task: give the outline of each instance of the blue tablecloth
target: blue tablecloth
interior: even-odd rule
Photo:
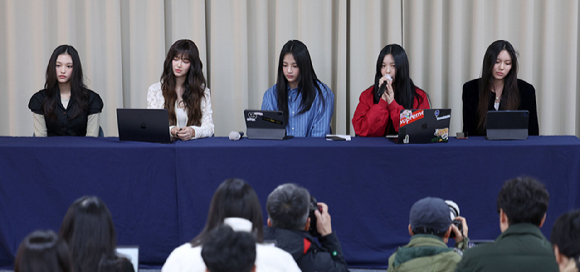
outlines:
[[[500,234],[496,203],[497,194],[505,180],[521,175],[530,175],[544,182],[551,196],[546,225],[541,229],[548,236],[552,225],[559,214],[580,206],[580,139],[573,136],[539,136],[523,141],[487,141],[480,137],[471,137],[467,140],[450,140],[448,144],[398,145],[384,138],[354,138],[349,142],[330,142],[320,138],[296,138],[285,141],[251,140],[230,141],[225,138],[213,138],[168,144],[121,142],[116,138],[22,138],[0,137],[0,267],[12,265],[15,252],[22,238],[35,229],[58,229],[69,204],[81,195],[97,195],[107,203],[115,221],[119,245],[139,245],[141,264],[161,265],[172,249],[194,237],[203,227],[213,192],[224,179],[234,177],[243,178],[253,186],[261,200],[265,216],[265,204],[268,194],[279,184],[290,182],[304,186],[321,202],[328,203],[333,226],[342,244],[346,260],[353,267],[385,268],[389,255],[398,247],[408,242],[408,212],[414,202],[426,196],[435,196],[453,200],[459,204],[462,216],[467,217],[471,239],[494,239]]]

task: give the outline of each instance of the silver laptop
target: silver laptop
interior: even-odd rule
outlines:
[[[259,139],[282,140],[292,138],[292,136],[286,136],[286,125],[284,121],[283,111],[274,111],[252,110],[244,110],[244,117],[246,125],[246,134],[249,139]]]
[[[487,111],[487,133],[486,138],[489,140],[525,140],[528,136],[529,112],[526,110],[518,110],[514,111]]]
[[[169,129],[168,111],[165,109],[123,109],[119,108],[117,111],[117,119],[119,138],[120,141],[136,141],[160,143],[170,143],[171,139]]]

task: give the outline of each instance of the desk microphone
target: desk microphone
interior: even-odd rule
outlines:
[[[229,139],[233,141],[237,141],[241,139],[243,137],[244,133],[245,132],[239,132],[233,131],[229,133]]]

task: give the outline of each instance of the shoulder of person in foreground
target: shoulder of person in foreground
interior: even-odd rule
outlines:
[[[168,257],[161,270],[163,272],[170,272],[186,270],[187,271],[196,271],[205,272],[205,264],[201,256],[201,246],[193,247],[190,243],[186,243],[174,249]]]

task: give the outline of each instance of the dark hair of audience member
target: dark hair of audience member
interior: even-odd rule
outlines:
[[[44,87],[47,91],[47,96],[43,102],[44,114],[53,120],[57,118],[55,111],[60,98],[59,91],[59,84],[56,71],[57,59],[59,55],[70,55],[73,63],[73,68],[70,80],[71,94],[70,99],[76,102],[71,108],[67,109],[68,115],[71,120],[83,112],[88,111],[88,105],[89,93],[83,81],[83,71],[79,55],[77,51],[73,46],[67,45],[59,45],[53,52],[49,61],[46,72],[46,79]]]
[[[487,49],[484,56],[481,81],[479,83],[479,93],[478,114],[479,118],[477,127],[479,132],[484,132],[486,127],[486,120],[488,108],[490,101],[490,90],[492,89],[494,80],[493,73],[493,68],[496,63],[498,55],[504,50],[508,52],[511,58],[512,67],[503,80],[504,84],[502,95],[507,97],[505,105],[500,105],[500,110],[517,110],[520,103],[520,97],[517,82],[518,62],[517,58],[518,54],[512,45],[508,41],[502,40],[497,40],[490,45]]]
[[[508,224],[529,223],[539,226],[548,208],[549,198],[549,194],[543,184],[533,178],[527,177],[519,177],[505,182],[498,195],[497,204],[498,214],[501,208],[508,218]]]
[[[319,85],[319,81],[314,70],[309,52],[305,44],[298,40],[289,40],[283,47],[280,53],[278,65],[276,86],[277,100],[277,106],[279,110],[283,112],[285,120],[288,121],[288,87],[288,81],[284,75],[283,71],[284,57],[288,54],[292,55],[299,69],[298,84],[298,91],[301,95],[300,108],[298,114],[304,113],[310,110],[313,103],[317,95],[320,96],[322,102],[325,103],[322,92]]]
[[[391,54],[395,63],[395,68],[396,72],[392,87],[394,88],[395,101],[406,109],[412,109],[414,100],[416,98],[420,105],[423,100],[423,98],[416,92],[414,84],[410,77],[408,57],[405,50],[399,44],[388,44],[380,52],[376,64],[376,69],[373,92],[374,96],[374,104],[379,103],[380,97],[376,95],[380,88],[379,81],[382,76],[381,70],[385,56]]]
[[[294,230],[303,230],[308,218],[310,199],[310,194],[306,189],[294,184],[283,184],[276,188],[268,197],[266,208],[273,227]]]
[[[75,272],[89,272],[96,271],[100,272],[109,271],[126,271],[130,262],[126,259],[117,257],[116,252],[116,234],[111,214],[105,203],[96,196],[84,196],[73,202],[69,208],[63,220],[60,230],[59,236],[68,244],[71,254],[73,262],[73,267]],[[130,270],[133,270],[132,265]]]
[[[555,222],[553,226],[550,238],[552,245],[557,245],[560,253],[561,254],[569,258],[573,258],[575,260],[577,268],[580,269],[580,210],[575,210],[560,216]]]
[[[15,272],[68,272],[73,271],[71,258],[67,244],[63,241],[51,230],[36,230],[24,238],[19,247],[15,258],[14,269]]]
[[[222,182],[213,195],[208,213],[208,217],[204,229],[194,238],[189,242],[194,246],[198,246],[204,244],[210,231],[223,223],[225,218],[232,217],[244,218],[253,223],[252,231],[258,243],[263,242],[263,225],[264,223],[259,199],[253,188],[242,179],[228,179]]]
[[[251,272],[255,266],[256,252],[256,242],[252,234],[247,232],[234,232],[231,227],[225,225],[221,225],[209,232],[208,238],[203,245],[201,254],[208,271],[213,272]]]

